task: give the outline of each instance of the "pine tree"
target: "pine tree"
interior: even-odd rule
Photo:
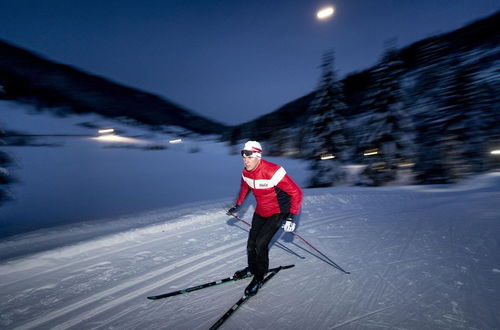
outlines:
[[[411,96],[417,102],[412,105],[420,110],[415,117],[416,129],[416,164],[414,170],[419,183],[447,183],[447,177],[446,170],[442,162],[443,147],[440,143],[441,139],[441,126],[437,124],[443,115],[436,112],[437,104],[438,103],[436,95],[438,91],[442,89],[443,76],[450,73],[443,65],[443,60],[448,52],[448,48],[446,43],[440,41],[436,41],[420,49],[422,50],[418,57],[420,66],[416,83]]]
[[[328,52],[323,55],[322,66],[322,74],[319,87],[308,111],[308,119],[306,125],[305,142],[306,149],[305,153],[310,162],[310,169],[312,173],[310,180],[310,187],[323,187],[335,185],[343,180],[345,175],[343,164],[347,159],[347,150],[348,144],[346,126],[346,121],[344,117],[346,106],[343,97],[343,91],[341,82],[337,80],[333,67],[334,56],[332,52]]]
[[[395,48],[388,48],[385,53],[381,62],[373,71],[373,86],[367,95],[364,104],[370,113],[365,128],[365,133],[361,140],[361,146],[365,155],[363,161],[366,165],[363,175],[363,183],[370,185],[380,185],[393,180],[396,178],[399,164],[411,161],[412,157],[411,141],[413,132],[411,124],[411,118],[404,112],[400,82],[402,75],[402,63]]]
[[[418,178],[421,183],[440,183],[455,182],[471,174],[481,172],[486,168],[488,139],[487,126],[490,121],[491,115],[486,109],[490,108],[491,99],[489,95],[487,86],[475,76],[481,69],[472,62],[465,65],[457,55],[450,55],[442,61],[437,72],[439,72],[438,86],[433,92],[430,110],[422,115],[418,141],[420,145],[416,170],[419,172]]]

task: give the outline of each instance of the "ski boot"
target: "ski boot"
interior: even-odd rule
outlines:
[[[249,267],[246,267],[242,269],[235,272],[233,276],[234,279],[241,279],[245,277],[250,271],[249,272]]]
[[[246,288],[244,293],[245,293],[246,296],[251,296],[255,295],[262,286],[264,277],[262,276],[255,275],[250,283]]]

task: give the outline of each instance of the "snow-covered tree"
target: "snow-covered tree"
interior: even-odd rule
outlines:
[[[381,62],[372,72],[373,81],[371,90],[367,94],[364,105],[370,114],[364,128],[364,134],[361,138],[361,151],[366,154],[362,161],[367,165],[363,174],[363,183],[370,185],[380,185],[395,179],[399,164],[411,161],[412,157],[411,141],[413,137],[411,120],[403,107],[402,94],[400,83],[402,76],[402,63],[395,48],[388,48],[385,53]]]
[[[492,114],[484,110],[489,108],[490,99],[487,86],[476,77],[480,68],[472,62],[464,63],[464,59],[456,55],[452,55],[443,60],[436,72],[439,72],[439,83],[431,98],[429,110],[421,116],[418,141],[420,145],[417,167],[419,181],[424,183],[449,182],[454,182],[470,174],[482,171],[486,168],[488,137],[486,127]]]
[[[323,55],[322,66],[322,74],[319,87],[308,111],[308,119],[306,125],[304,141],[305,147],[305,155],[310,161],[310,170],[313,172],[309,183],[311,187],[322,187],[335,185],[344,179],[345,173],[342,165],[347,159],[348,140],[344,115],[346,108],[343,96],[343,89],[341,83],[337,78],[333,68],[334,56],[333,52],[328,52]]]

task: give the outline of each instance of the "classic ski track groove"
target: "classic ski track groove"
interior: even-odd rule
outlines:
[[[138,284],[145,282],[181,266],[186,265],[219,253],[229,248],[230,251],[219,255],[206,261],[197,264],[166,278],[135,290],[124,295],[117,299],[96,307],[77,316],[53,328],[54,329],[64,329],[70,327],[96,315],[123,302],[162,286],[175,279],[195,271],[217,260],[222,260],[230,256],[242,252],[238,249],[234,249],[234,247],[243,245],[246,239],[240,239],[205,252],[156,270],[150,273],[134,278],[128,280],[108,289],[92,295],[78,302],[52,312],[44,316],[30,322],[18,326],[13,329],[22,329],[37,328],[50,321],[88,305],[96,302],[104,298]]]
[[[143,306],[136,305],[132,307],[129,307],[126,309],[114,314],[114,316],[106,319],[106,321],[101,323],[94,327],[92,328],[97,329],[102,328],[118,319],[119,319],[124,315],[141,308]],[[226,265],[222,264],[219,265],[207,270],[205,266],[205,271],[201,270],[203,271],[200,272],[196,274],[200,276],[202,275],[206,275],[212,272],[221,268],[227,267]],[[149,302],[149,301],[146,303],[153,304],[162,305],[168,302],[170,300],[166,299],[162,301],[153,301]],[[143,294],[140,295],[143,296]]]
[[[223,260],[233,255],[242,253],[237,249],[231,249],[230,251],[208,260],[197,264],[187,269],[169,277],[159,281],[137,289],[126,294],[117,299],[96,307],[79,315],[77,319],[70,320],[55,327],[52,329],[67,329],[81,322],[92,318],[114,307],[134,298],[144,296],[144,293],[160,287],[177,278],[187,275],[211,264],[217,261]]]
[[[144,245],[144,242],[130,244],[123,248],[110,250],[111,251],[93,255],[89,257],[66,263],[61,266],[52,267],[48,269],[34,274],[27,277],[22,278],[7,282],[0,283],[0,288],[9,286],[18,282],[26,281],[33,278],[38,278],[42,275],[58,272],[67,268],[71,269],[76,265],[84,263],[92,260],[101,258],[108,255],[114,255],[114,254],[134,249],[140,246]],[[157,238],[152,239],[147,243],[151,243],[167,239],[173,236],[177,236],[182,235],[193,232],[193,229],[189,229],[182,232],[176,232]],[[201,229],[206,229],[211,227],[220,226],[220,223],[215,223],[196,228],[196,230]],[[30,270],[23,269],[22,273]]]

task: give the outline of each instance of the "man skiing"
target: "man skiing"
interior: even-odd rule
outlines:
[[[286,173],[283,167],[262,159],[262,147],[258,141],[247,141],[241,151],[244,166],[239,194],[234,206],[227,211],[228,216],[236,213],[250,190],[254,193],[257,205],[252,220],[252,224],[248,239],[247,246],[248,267],[236,272],[233,277],[242,277],[250,272],[254,277],[245,290],[245,295],[255,295],[261,286],[265,275],[268,271],[269,265],[268,246],[274,236],[284,220],[283,229],[288,232],[293,232],[295,228],[294,219],[300,210],[302,199],[302,192],[300,188]]]

